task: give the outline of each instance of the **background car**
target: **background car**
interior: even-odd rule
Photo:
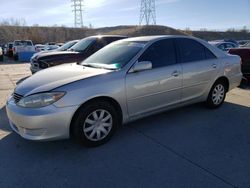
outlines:
[[[242,46],[244,48],[250,48],[250,42],[247,43]]]
[[[60,47],[57,49],[55,50],[58,51],[66,51],[76,44],[77,42],[78,44],[79,40],[71,40],[73,41],[69,41],[65,43]]]
[[[45,45],[40,44],[36,44],[35,47],[36,52],[40,52],[45,50]]]
[[[3,61],[4,56],[3,53],[2,47],[0,47],[0,61]]]
[[[241,68],[244,78],[245,80],[246,78],[247,83],[250,83],[250,42],[248,46],[247,44],[245,47],[233,49],[230,49],[229,52],[231,54],[240,56],[242,61]]]
[[[239,47],[243,47],[245,45],[250,42],[250,40],[239,40],[241,41],[237,41],[239,45]]]
[[[4,55],[8,57],[13,57],[13,42],[9,42],[11,43],[7,43],[4,48]]]
[[[35,62],[39,55],[40,56],[42,54],[48,53],[54,51],[66,51],[73,46],[78,42],[80,41],[78,40],[74,40],[72,41],[66,42],[64,45],[54,50],[48,51],[46,51],[44,50],[34,54],[31,58],[30,60],[31,64],[33,67],[37,65],[32,63],[34,62],[34,60]]]
[[[20,52],[35,52],[35,46],[34,46],[32,41],[30,40],[15,40],[13,44],[13,56],[15,60],[18,60],[19,56],[18,58]]]
[[[239,46],[231,42],[223,42],[211,41],[209,42],[212,46],[213,45],[218,48],[222,50],[222,51],[226,51],[226,53],[229,49],[236,48]]]
[[[55,50],[59,48],[59,46],[55,45],[45,45],[44,50],[45,51],[50,51]]]
[[[56,45],[60,47],[64,45],[64,43],[56,43]]]
[[[66,51],[55,51],[48,53],[43,53],[31,58],[31,66],[30,68],[32,73],[34,73],[40,70],[66,63],[76,62],[80,62],[99,50],[105,46],[115,41],[126,38],[128,38],[124,36],[110,35],[104,35],[100,36],[94,36],[85,38],[81,40],[69,49]]]
[[[239,46],[239,44],[236,40],[232,39],[225,39],[222,41],[227,42],[229,42],[235,44],[238,48]]]
[[[52,140],[69,138],[71,136],[88,146],[98,146],[108,141],[120,125],[131,121],[170,109],[194,103],[205,102],[209,108],[219,108],[224,102],[227,92],[239,85],[242,77],[240,69],[240,57],[233,55],[229,55],[199,39],[181,36],[153,36],[127,39],[115,42],[105,47],[88,58],[80,64],[74,63],[54,67],[36,74],[28,78],[16,87],[14,93],[8,100],[6,107],[11,128],[24,138],[32,140]]]

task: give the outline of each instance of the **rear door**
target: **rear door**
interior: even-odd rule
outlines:
[[[128,111],[130,116],[134,116],[160,109],[160,108],[175,104],[180,102],[181,96],[181,89],[182,79],[181,68],[180,64],[177,64],[176,56],[176,52],[173,39],[166,39],[154,43],[145,51],[139,59],[138,62],[147,61],[152,61],[152,69],[150,70],[139,72],[128,73],[126,77],[126,83],[127,99]]]
[[[218,70],[218,61],[215,55],[208,49],[203,45],[196,40],[183,38],[178,38],[180,39],[176,39],[177,45],[179,50],[178,51],[180,55],[180,59],[182,68],[183,76],[182,102],[183,102],[198,98],[204,94],[206,90],[211,84],[217,74]]]

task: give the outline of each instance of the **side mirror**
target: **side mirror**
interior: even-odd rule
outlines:
[[[132,68],[130,72],[139,72],[147,70],[151,70],[152,68],[152,63],[149,61],[143,61],[141,62],[136,62],[135,64]]]

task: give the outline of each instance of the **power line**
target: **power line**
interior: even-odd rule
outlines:
[[[72,4],[73,2],[72,8],[73,6],[74,18],[74,23],[75,27],[83,27],[83,15],[82,17],[83,9],[83,1],[85,0],[71,0]]]
[[[156,25],[156,13],[155,4],[155,0],[141,0],[140,17],[140,19],[139,24],[142,25],[144,21],[146,25],[151,25],[149,24]]]

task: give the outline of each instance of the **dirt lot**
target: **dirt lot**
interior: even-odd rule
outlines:
[[[10,61],[6,63],[0,62],[0,187],[98,187],[185,187],[196,188],[235,187],[250,187],[250,89],[235,89],[228,94],[225,104],[219,110],[208,110],[200,104],[190,106],[150,117],[130,124],[121,128],[108,144],[93,149],[85,148],[69,140],[43,143],[27,141],[12,132],[8,125],[5,108],[5,103],[8,96],[12,91],[16,82],[22,78],[30,75],[28,63],[18,64]]]

